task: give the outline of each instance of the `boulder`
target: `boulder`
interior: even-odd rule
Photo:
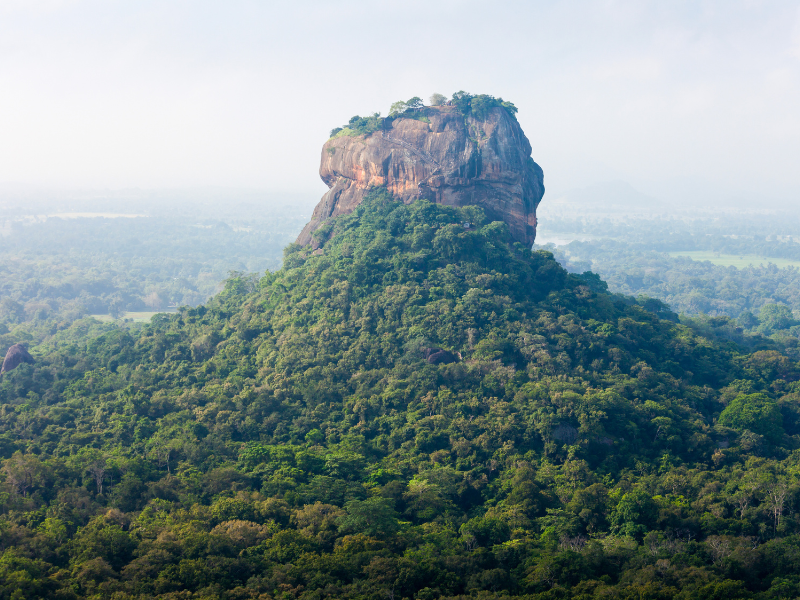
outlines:
[[[456,362],[462,359],[460,353],[456,353],[439,348],[428,347],[423,350],[423,356],[430,364],[446,364]]]
[[[24,346],[20,344],[13,344],[8,350],[5,356],[0,373],[8,372],[14,369],[22,363],[26,363],[33,364],[35,361]]]

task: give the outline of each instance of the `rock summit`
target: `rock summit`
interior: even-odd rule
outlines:
[[[378,125],[371,131],[359,134],[349,129],[339,130],[324,144],[321,155],[320,176],[330,188],[315,208],[311,220],[297,238],[297,244],[318,246],[320,242],[311,234],[327,220],[338,215],[352,212],[372,187],[384,186],[399,200],[407,204],[419,199],[452,206],[479,205],[491,220],[505,221],[513,239],[528,246],[533,244],[536,233],[536,209],[544,194],[543,171],[531,158],[531,146],[512,111],[500,106],[494,106],[477,114],[451,103],[442,106],[418,107],[393,118],[381,119],[374,117]]]

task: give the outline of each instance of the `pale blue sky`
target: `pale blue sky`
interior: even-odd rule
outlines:
[[[0,0],[0,183],[92,188],[220,186],[322,192],[317,173],[320,149],[329,130],[358,113],[385,112],[394,100],[460,90],[493,94],[515,102],[550,193],[620,178],[649,194],[676,201],[717,202],[733,197],[763,201],[800,199],[800,1],[705,1],[639,2],[607,0],[566,2],[437,0],[396,2],[334,1],[227,1]]]

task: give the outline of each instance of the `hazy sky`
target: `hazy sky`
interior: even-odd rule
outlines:
[[[320,192],[326,189],[317,176],[320,149],[330,129],[346,122],[353,114],[384,113],[394,100],[460,90],[491,94],[514,101],[550,194],[617,178],[647,193],[671,200],[716,201],[731,197],[762,202],[777,200],[800,202],[800,1],[494,1],[227,1],[0,0],[0,182],[66,187],[102,188],[218,186]]]

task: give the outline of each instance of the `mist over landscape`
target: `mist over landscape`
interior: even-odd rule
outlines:
[[[800,599],[800,112],[800,5],[796,0],[720,2],[543,1],[331,2],[102,2],[95,0],[0,1],[0,599],[438,600],[693,599]]]

